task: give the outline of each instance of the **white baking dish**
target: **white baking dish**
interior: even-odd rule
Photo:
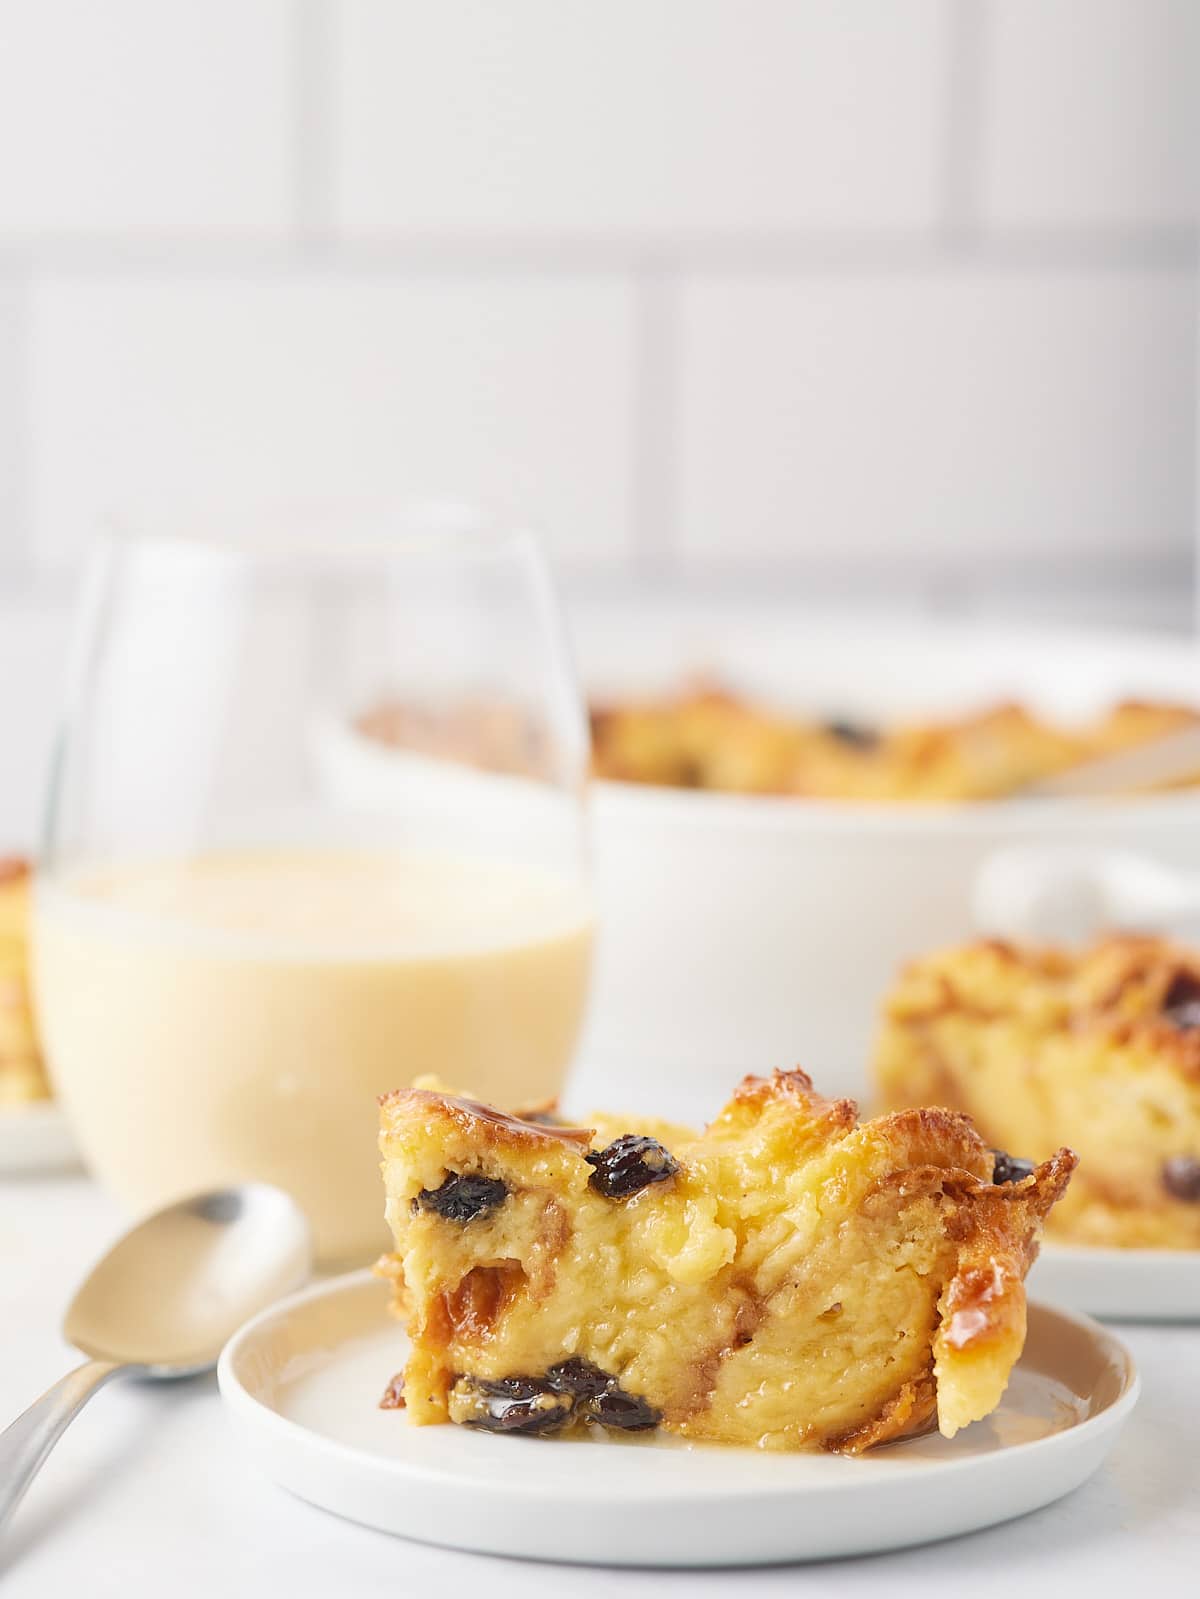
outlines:
[[[1014,843],[1051,840],[1135,849],[1172,864],[1200,868],[1200,794],[1117,801],[1016,800],[961,806],[877,806],[729,796],[599,782],[592,793],[599,938],[590,1017],[570,1100],[579,1110],[594,1102],[701,1117],[717,1108],[740,1073],[801,1063],[825,1092],[865,1093],[869,1045],[880,996],[898,965],[911,955],[971,934],[969,895],[977,867],[994,850]],[[1064,720],[1086,716],[1125,696],[1200,700],[1200,655],[1188,643],[1164,638],[882,622],[667,612],[592,612],[575,618],[582,677],[590,694],[611,695],[675,687],[688,672],[708,672],[759,698],[815,713],[866,719],[963,711],[1011,696]],[[336,764],[338,786],[358,791],[378,779],[389,754],[376,745]]]

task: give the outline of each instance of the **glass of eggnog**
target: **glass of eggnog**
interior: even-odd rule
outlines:
[[[430,1074],[452,1089],[515,1110],[558,1095],[585,1009],[592,926],[585,831],[586,727],[555,595],[534,541],[450,506],[407,511],[224,521],[222,537],[115,535],[98,548],[84,590],[64,717],[52,770],[34,912],[34,996],[52,1078],[92,1171],[131,1207],[146,1209],[189,1192],[255,1177],[286,1188],[308,1212],[324,1265],[365,1262],[386,1243],[375,1141],[378,1094]]]

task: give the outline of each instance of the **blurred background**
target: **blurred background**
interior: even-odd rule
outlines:
[[[0,837],[28,841],[80,556],[107,513],[150,510],[160,520],[222,502],[474,497],[533,520],[545,537],[574,610],[646,599],[898,610],[1189,630],[1194,613],[1200,8],[1188,0],[605,0],[204,0],[0,0],[0,723],[9,755],[0,803]]]

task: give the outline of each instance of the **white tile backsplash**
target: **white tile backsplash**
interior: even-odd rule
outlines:
[[[978,211],[984,226],[1195,226],[1200,205],[1200,7],[1195,0],[985,0]]]
[[[1149,567],[1188,546],[1192,509],[1194,275],[1186,272],[1098,273],[970,270],[809,276],[803,283],[757,276],[693,279],[684,288],[680,321],[679,529],[687,555],[727,566],[754,560],[873,573],[938,570],[986,579],[990,568],[1021,565],[1068,581],[1071,562],[1097,565],[1135,550]]]
[[[334,213],[346,230],[601,236],[618,229],[667,238],[682,230],[721,235],[834,226],[869,230],[928,227],[939,209],[948,0],[855,0],[756,0],[752,8],[735,0],[610,0],[602,6],[580,0],[334,0]]]
[[[681,590],[864,595],[912,603],[1021,608],[1024,583],[1045,613],[1178,617],[1162,600],[1187,585],[1194,539],[1197,176],[1200,171],[1200,4],[1189,0],[686,0],[509,0],[214,0],[191,7],[151,0],[0,0],[0,608],[27,564],[65,589],[79,552],[105,510],[153,506],[168,521],[199,503],[390,499],[436,491],[497,502],[541,523],[576,592],[660,583]]]
[[[286,500],[380,500],[444,495],[477,499],[532,519],[563,560],[618,561],[626,554],[631,518],[631,303],[624,282],[604,276],[331,273],[320,271],[106,281],[51,275],[35,290],[32,327],[33,425],[32,522],[38,554],[50,563],[73,559],[106,512],[139,507]]]
[[[78,233],[153,228],[279,231],[288,224],[291,199],[288,0],[208,0],[193,6],[152,0],[0,0],[0,240],[17,231]]]

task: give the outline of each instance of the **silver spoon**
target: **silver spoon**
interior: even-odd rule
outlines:
[[[154,1214],[127,1233],[94,1268],[77,1293],[63,1321],[65,1337],[90,1358],[58,1382],[0,1435],[0,1528],[11,1515],[62,1432],[92,1394],[115,1375],[171,1380],[212,1369],[225,1342],[249,1317],[302,1284],[310,1272],[311,1236],[305,1215],[285,1192],[265,1184],[251,1183],[186,1199]]]

